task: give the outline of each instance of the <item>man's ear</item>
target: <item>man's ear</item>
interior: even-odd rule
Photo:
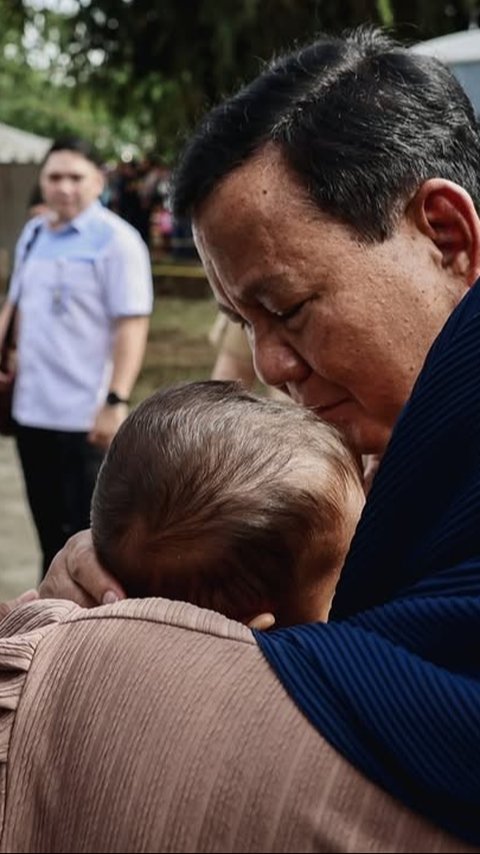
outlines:
[[[101,169],[97,167],[97,179],[98,195],[100,196],[105,188],[106,184],[106,177],[104,173]]]
[[[472,286],[480,274],[480,221],[471,198],[465,190],[455,183],[445,179],[435,178],[424,182],[408,205],[407,214],[411,216],[420,232],[430,238],[441,254],[441,263],[444,268],[450,270],[454,277],[460,277],[466,286]]]

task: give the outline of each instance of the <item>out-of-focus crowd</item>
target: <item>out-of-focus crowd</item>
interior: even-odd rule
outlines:
[[[150,250],[152,261],[158,261],[166,258],[192,260],[197,258],[191,234],[190,223],[182,220],[177,220],[172,216],[169,199],[170,168],[155,155],[150,155],[138,160],[120,161],[115,165],[106,168],[106,184],[101,199],[103,204],[132,224],[140,233]]]

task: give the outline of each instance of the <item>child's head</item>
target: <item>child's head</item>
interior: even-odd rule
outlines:
[[[238,384],[208,381],[190,383],[154,393],[132,411],[117,433],[102,466],[92,502],[92,531],[95,548],[102,564],[118,578],[129,596],[158,596],[189,601],[246,623],[262,612],[273,612],[277,626],[326,619],[339,573],[363,505],[363,491],[358,466],[337,431],[297,405],[269,400],[247,393]]]

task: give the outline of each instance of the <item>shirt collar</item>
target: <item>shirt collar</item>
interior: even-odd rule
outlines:
[[[96,200],[72,220],[69,224],[73,229],[79,232],[84,231],[90,221],[102,206],[100,201]]]
[[[72,230],[76,231],[80,233],[86,229],[90,221],[102,207],[101,201],[96,200],[74,218],[59,229],[57,229],[57,233]],[[44,218],[44,223],[48,228],[48,214]]]

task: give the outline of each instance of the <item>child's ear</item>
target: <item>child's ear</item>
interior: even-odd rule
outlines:
[[[271,628],[275,625],[275,616],[271,613],[261,613],[248,622],[247,625],[250,629],[263,630],[267,630]]]

